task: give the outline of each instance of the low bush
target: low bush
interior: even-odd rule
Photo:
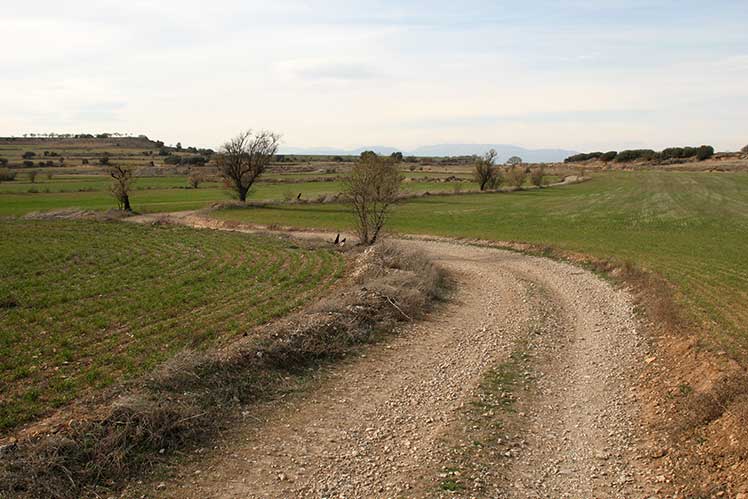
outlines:
[[[524,167],[520,167],[514,166],[509,169],[504,176],[507,184],[510,186],[517,188],[521,188],[525,182],[526,178],[526,171]]]
[[[531,169],[530,180],[531,184],[537,187],[543,187],[543,179],[545,175],[545,171],[543,166]]]
[[[696,155],[697,159],[701,161],[711,158],[715,153],[713,146],[703,145],[698,148]]]
[[[11,181],[15,180],[16,176],[16,173],[6,168],[0,168],[0,182],[7,181]]]

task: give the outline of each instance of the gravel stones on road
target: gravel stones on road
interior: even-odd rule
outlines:
[[[326,381],[306,395],[277,409],[269,421],[236,429],[216,450],[206,452],[201,462],[190,463],[153,495],[160,497],[201,498],[282,498],[434,497],[443,496],[527,498],[536,497],[646,497],[646,479],[638,468],[636,376],[646,354],[628,295],[591,273],[568,264],[506,251],[442,242],[410,241],[402,243],[420,247],[451,272],[456,281],[455,296],[425,320],[408,325],[395,339],[366,349],[365,355],[332,369]],[[494,441],[502,446],[501,455],[483,476],[453,478],[444,468],[452,456],[445,444],[466,425],[465,407],[476,399],[484,373],[506,360],[523,337],[534,352],[525,373],[533,383],[521,397],[513,414],[519,434],[505,435],[497,428]],[[484,464],[488,454],[486,449],[480,457]]]

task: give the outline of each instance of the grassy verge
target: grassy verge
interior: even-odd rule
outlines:
[[[172,226],[148,227],[118,223],[25,221],[0,223],[0,388],[0,433],[37,418],[82,396],[143,373],[186,347],[201,349],[228,341],[264,322],[284,314],[317,296],[340,275],[345,262],[339,254],[326,250],[302,249],[277,238],[198,230]]]

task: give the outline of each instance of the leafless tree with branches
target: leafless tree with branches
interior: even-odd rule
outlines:
[[[202,170],[196,169],[192,169],[189,174],[188,178],[188,182],[191,188],[198,189],[200,184],[206,181],[206,176]]]
[[[376,155],[367,155],[359,160],[353,167],[351,173],[345,180],[345,193],[355,214],[357,231],[362,244],[369,245],[375,243],[386,221],[390,206],[397,201],[402,179],[395,162],[390,158],[383,158]]]
[[[537,187],[543,187],[543,180],[545,175],[545,171],[544,166],[541,165],[531,170],[530,174],[530,178],[531,184]]]
[[[216,160],[217,169],[229,188],[233,191],[240,201],[245,202],[249,191],[257,178],[264,172],[276,153],[280,142],[280,135],[269,131],[262,131],[255,133],[249,130],[241,133],[223,145]]]
[[[129,193],[134,180],[133,173],[131,169],[123,166],[115,165],[109,167],[109,173],[113,180],[110,190],[114,198],[117,199],[119,210],[132,211],[129,198]]]
[[[494,163],[497,156],[496,150],[492,149],[481,157],[477,159],[474,168],[474,174],[476,182],[479,184],[481,192],[487,188],[496,188],[498,170]]]

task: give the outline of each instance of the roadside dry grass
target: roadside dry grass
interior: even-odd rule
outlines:
[[[235,409],[281,394],[291,378],[303,378],[309,371],[344,355],[359,344],[370,342],[391,331],[394,324],[423,314],[427,305],[445,291],[445,276],[422,254],[382,245],[369,249],[360,256],[351,282],[309,311],[264,327],[218,351],[182,353],[151,374],[131,384],[124,394],[103,412],[103,417],[78,422],[52,435],[43,435],[5,449],[0,469],[0,495],[24,498],[73,498],[110,491],[129,477],[151,468],[181,449],[201,441],[222,425],[228,424]]]

